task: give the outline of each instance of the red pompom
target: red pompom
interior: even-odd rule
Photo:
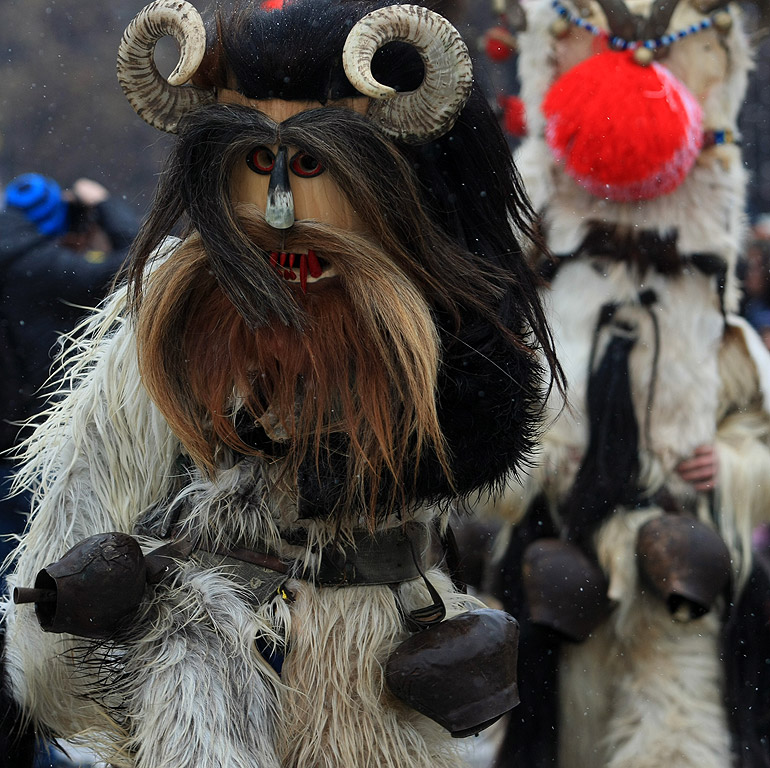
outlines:
[[[522,137],[526,135],[526,123],[525,108],[523,102],[520,97],[509,95],[502,95],[498,97],[498,102],[503,114],[503,127],[506,133],[518,137]]]
[[[282,9],[284,4],[284,0],[264,0],[261,4],[262,10],[266,10],[270,11],[275,10]]]
[[[505,27],[499,26],[490,29],[486,32],[485,39],[485,53],[492,61],[499,62],[503,62],[510,58],[515,49],[515,39]]]
[[[682,182],[695,163],[703,141],[702,110],[688,89],[664,67],[656,63],[643,67],[632,60],[632,52],[609,51],[592,56],[565,73],[552,85],[543,102],[542,108],[547,121],[546,140],[555,157],[564,163],[565,171],[593,195],[620,202],[649,199],[671,192]]]

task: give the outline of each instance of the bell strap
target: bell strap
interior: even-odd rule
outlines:
[[[193,555],[201,553],[244,563],[281,574],[310,581],[319,586],[352,586],[396,584],[421,577],[424,553],[429,545],[429,528],[421,523],[408,523],[398,527],[371,532],[362,530],[354,531],[352,543],[329,545],[322,550],[317,569],[289,560],[283,559],[275,552],[253,550],[242,547],[223,548],[208,548],[197,545],[188,539],[181,538],[159,548],[148,555],[152,563],[150,580],[157,583],[169,572],[174,559],[187,559]]]
[[[421,560],[429,542],[429,532],[427,526],[417,523],[408,523],[402,526],[373,532],[363,531],[354,531],[352,544],[329,545],[322,550],[320,563],[317,570],[313,571],[307,567],[298,576],[321,586],[391,585],[421,577]]]

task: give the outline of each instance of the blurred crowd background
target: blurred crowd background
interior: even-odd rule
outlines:
[[[85,175],[120,193],[141,214],[149,204],[156,176],[171,139],[139,121],[118,87],[114,64],[120,36],[132,17],[146,4],[146,0],[115,0],[85,3],[80,0],[1,0],[0,15],[0,185],[29,170],[52,175],[65,187]],[[742,117],[744,159],[753,176],[748,191],[748,212],[753,222],[770,210],[770,141],[766,141],[770,127],[770,40],[758,50],[757,65]],[[498,22],[490,0],[427,0],[460,26],[474,52],[477,74],[493,99],[515,89],[515,56],[493,63],[484,53],[484,33]],[[162,41],[156,58],[162,72],[171,72],[176,56],[173,41]],[[200,11],[210,6],[210,0],[195,0]]]
[[[145,0],[111,0],[107,3],[84,3],[80,0],[2,0],[0,10],[0,184],[29,169],[53,175],[65,186],[86,175],[120,192],[141,213],[149,203],[156,175],[171,140],[138,120],[120,91],[115,75],[114,64],[120,36],[132,17],[146,4]],[[748,213],[753,221],[770,211],[770,142],[766,141],[770,124],[770,40],[758,50],[757,69],[751,82],[741,121],[744,157],[752,176],[748,192]],[[484,33],[498,22],[491,0],[436,0],[433,4],[453,20],[464,33],[475,54],[477,73],[493,100],[515,88],[515,56],[499,62],[490,61],[484,51]],[[161,42],[157,58],[161,71],[170,72],[176,59],[173,41]],[[196,4],[203,11],[210,3],[199,0]]]
[[[136,13],[146,4],[145,0],[115,0],[85,3],[80,0],[3,0],[0,6],[0,182],[3,186],[16,176],[29,170],[52,176],[65,188],[81,177],[89,177],[120,193],[141,215],[149,204],[160,164],[169,147],[169,138],[139,121],[119,88],[115,73],[116,54],[122,32]],[[167,47],[160,46],[158,61],[162,70],[167,60],[169,73],[175,57],[175,45],[169,39]]]

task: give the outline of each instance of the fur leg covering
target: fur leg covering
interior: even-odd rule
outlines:
[[[108,694],[128,715],[128,752],[135,754],[135,768],[178,768],[184,764],[211,768],[280,768],[274,747],[278,707],[276,689],[279,680],[255,649],[254,638],[259,633],[269,632],[227,577],[212,571],[201,571],[195,567],[185,567],[171,587],[162,587],[137,628],[143,629],[118,657],[120,682]]]
[[[301,727],[302,736],[293,728],[285,730],[281,765],[285,768],[346,768],[350,766],[376,766],[383,768],[459,768],[465,764],[443,728],[396,700],[384,686],[383,667],[394,646],[406,637],[401,616],[390,587],[357,587],[317,589],[306,583],[290,582],[297,586],[296,601],[293,605],[289,647],[282,675],[286,687],[283,699],[285,721]],[[441,594],[450,615],[468,608],[469,598],[454,592],[450,580],[441,572],[433,570],[427,576]],[[398,597],[406,611],[423,606],[431,599],[420,580],[401,584]]]
[[[609,594],[619,603],[612,617],[586,643],[563,646],[560,668],[560,768],[657,768],[667,765],[683,768],[726,768],[732,764],[731,741],[723,700],[724,681],[720,653],[720,624],[717,610],[697,620],[685,623],[675,622],[659,599],[645,590],[638,580],[634,551],[638,528],[658,512],[652,510],[632,513],[622,512],[610,519],[599,533],[599,558],[610,577]]]

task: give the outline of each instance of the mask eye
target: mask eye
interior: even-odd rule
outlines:
[[[291,158],[290,165],[291,171],[298,176],[307,178],[317,176],[324,172],[324,166],[314,157],[307,153],[300,151]]]
[[[262,145],[257,147],[248,154],[246,161],[250,169],[256,173],[265,175],[271,173],[275,165],[275,154],[267,147]]]

